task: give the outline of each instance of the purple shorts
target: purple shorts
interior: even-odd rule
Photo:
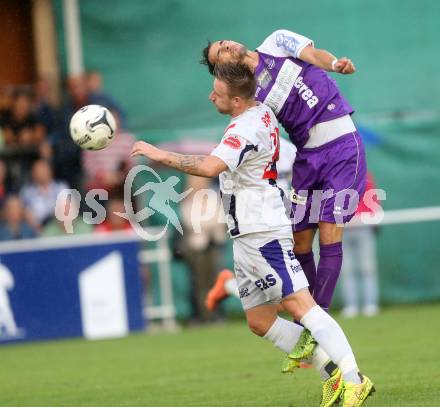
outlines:
[[[353,132],[340,137],[335,140],[317,148],[299,150],[293,167],[292,180],[292,227],[294,232],[317,227],[318,222],[322,221],[341,225],[350,221],[354,215],[360,198],[365,190],[366,180],[366,164],[365,151],[361,138],[357,132]]]

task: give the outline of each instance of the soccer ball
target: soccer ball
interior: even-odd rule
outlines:
[[[92,150],[100,150],[108,146],[113,139],[116,128],[116,122],[114,117],[108,109],[99,105],[89,105],[81,108],[73,115],[70,121],[70,133],[73,140],[77,145],[83,149]]]

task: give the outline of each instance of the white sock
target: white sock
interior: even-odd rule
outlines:
[[[330,376],[331,372],[329,372],[325,369],[328,364],[331,360],[327,354],[322,348],[319,344],[315,349],[311,358],[310,357],[310,362],[314,368],[318,371],[320,375],[322,380],[327,380]]]
[[[286,353],[290,353],[293,349],[299,338],[304,328],[301,326],[285,319],[278,317],[275,321],[264,337],[266,339],[273,343],[275,347]]]
[[[227,280],[226,280],[224,284],[225,291],[229,294],[239,298],[239,292],[238,288],[237,281],[235,278],[231,278]]]
[[[358,373],[358,367],[352,350],[344,333],[335,320],[320,307],[316,305],[309,310],[300,321],[311,333],[321,347],[329,356],[332,361],[338,365],[345,380],[356,383],[361,383]]]

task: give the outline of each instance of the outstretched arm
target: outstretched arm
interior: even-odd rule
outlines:
[[[321,68],[327,71],[332,71],[337,72],[343,74],[351,74],[355,72],[355,67],[351,60],[345,57],[339,59],[329,52],[325,50],[321,49],[316,49],[311,44],[302,50],[299,55],[299,59],[312,64]]]
[[[145,156],[153,160],[188,174],[205,177],[216,177],[222,172],[228,169],[227,165],[220,158],[209,155],[184,155],[162,150],[152,145],[145,142],[139,141],[134,144],[131,153],[131,157],[140,156]]]

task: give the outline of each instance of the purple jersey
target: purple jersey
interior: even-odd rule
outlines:
[[[353,113],[353,109],[342,96],[334,80],[330,78],[324,70],[298,59],[300,52],[313,42],[307,38],[287,30],[278,30],[269,36],[257,49],[259,56],[259,63],[255,72],[258,85],[256,92],[256,100],[261,101],[272,109],[294,144],[300,149],[305,145],[309,137],[308,131],[318,123],[329,121],[345,115]]]

